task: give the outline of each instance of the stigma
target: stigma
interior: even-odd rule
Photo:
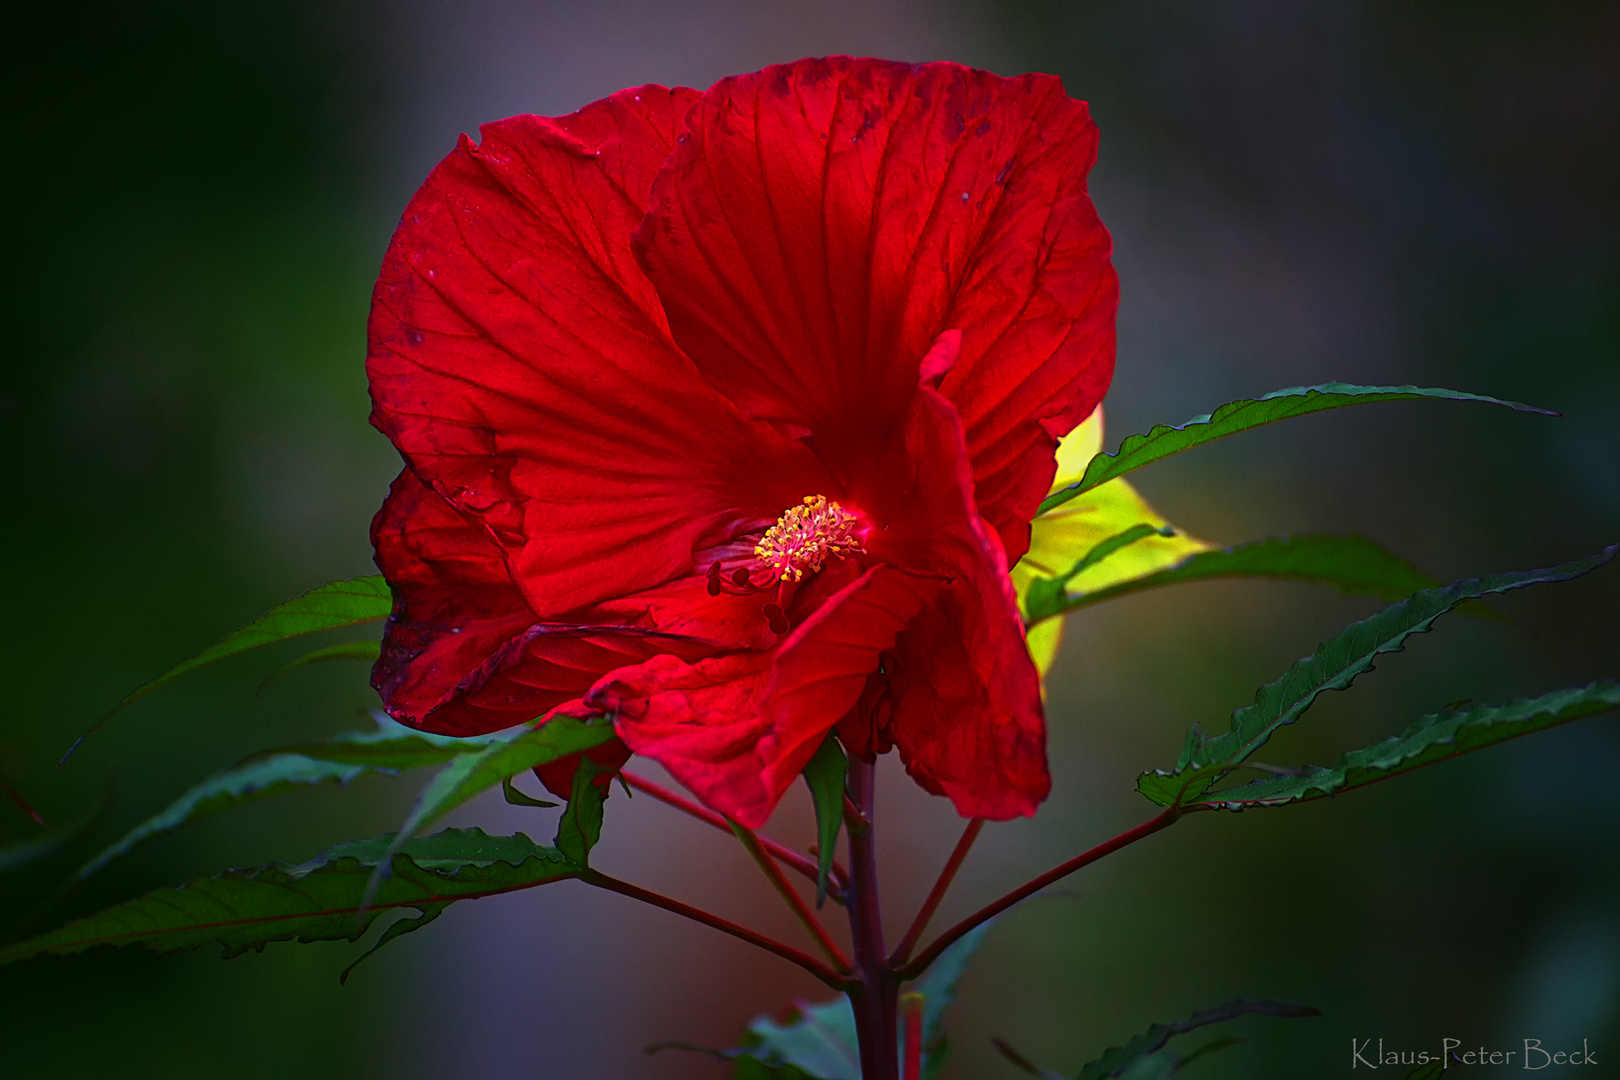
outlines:
[[[819,571],[828,558],[844,558],[851,554],[864,554],[866,550],[854,532],[859,520],[856,515],[823,495],[811,495],[782,514],[755,546],[754,555],[773,582],[798,582],[808,575]]]

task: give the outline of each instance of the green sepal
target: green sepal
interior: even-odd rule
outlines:
[[[1260,578],[1328,584],[1347,594],[1373,594],[1392,600],[1435,587],[1440,583],[1368,539],[1356,535],[1340,536],[1314,534],[1297,537],[1275,538],[1194,554],[1168,567],[1088,593],[1068,594],[1057,579],[1037,579],[1031,584],[1026,607],[1029,624],[1111,599],[1169,585],[1221,578]]]
[[[594,761],[587,755],[582,755],[574,776],[569,801],[559,820],[555,843],[558,850],[581,867],[589,866],[589,853],[599,841],[604,818],[604,807],[610,788],[608,784],[598,784],[597,778],[610,770]]]
[[[578,876],[581,869],[553,848],[541,847],[522,834],[494,838],[477,829],[452,829],[395,846],[392,834],[338,845],[301,865],[273,864],[196,879],[183,886],[160,889],[24,941],[0,948],[0,965],[42,954],[71,954],[94,946],[139,944],[159,953],[216,944],[228,958],[276,941],[357,940],[384,911],[412,908],[429,915],[453,902],[517,890]],[[361,903],[375,868],[391,849],[391,871],[364,911]]]
[[[811,794],[817,825],[818,865],[816,903],[818,910],[825,904],[830,873],[835,857],[837,843],[843,820],[843,806],[848,762],[835,736],[830,732],[803,771],[803,776]]]
[[[561,804],[554,801],[543,800],[528,795],[515,787],[511,777],[504,777],[501,782],[504,801],[510,805],[523,806],[533,808],[554,808]]]
[[[1580,688],[1563,689],[1534,698],[1493,705],[1471,705],[1448,709],[1422,717],[1401,734],[1364,749],[1348,752],[1332,768],[1312,769],[1304,775],[1278,775],[1211,792],[1183,803],[1231,810],[1282,805],[1327,797],[1518,737],[1620,707],[1620,682],[1602,680]]]
[[[1551,415],[1559,414],[1520,403],[1445,389],[1410,386],[1378,387],[1331,382],[1323,384],[1282,389],[1255,399],[1242,399],[1223,404],[1212,413],[1197,417],[1179,426],[1156,426],[1147,433],[1128,436],[1115,452],[1095,455],[1078,482],[1050,495],[1040,505],[1038,513],[1044,513],[1082,493],[1146,465],[1219,438],[1302,415],[1359,404],[1410,399],[1442,399],[1502,405],[1523,412]]]
[[[1197,800],[1224,774],[1260,748],[1278,729],[1297,720],[1324,691],[1345,689],[1360,675],[1371,670],[1378,655],[1399,651],[1411,635],[1429,631],[1440,617],[1464,602],[1537,584],[1570,580],[1611,561],[1620,551],[1616,544],[1593,556],[1546,569],[1509,573],[1460,581],[1438,589],[1424,590],[1340,631],[1312,655],[1297,662],[1281,678],[1259,689],[1253,704],[1233,712],[1229,731],[1209,738],[1196,729],[1190,731],[1174,770],[1144,774],[1138,781],[1138,791],[1159,805],[1170,806]]]
[[[380,574],[328,583],[287,601],[234,631],[212,645],[129,693],[76,740],[61,760],[66,761],[83,741],[132,703],[173,680],[209,664],[267,644],[310,633],[384,619],[391,613],[392,600],[390,588]]]

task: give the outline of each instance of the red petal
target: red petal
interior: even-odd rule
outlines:
[[[932,459],[946,476],[954,475],[959,511],[954,517],[937,514],[933,564],[951,579],[896,640],[885,660],[890,709],[888,733],[917,782],[931,792],[948,796],[963,816],[1001,820],[1033,813],[1050,789],[1038,675],[1029,656],[1004,553],[994,533],[973,511],[973,499],[960,424],[951,406],[938,393],[924,389],[914,438],[933,443]]]
[[[630,626],[562,624],[538,621],[509,577],[500,548],[477,521],[440,498],[407,470],[396,480],[372,530],[379,565],[395,590],[395,604],[372,680],[390,714],[402,722],[447,735],[476,735],[528,721],[564,702],[579,698],[603,673],[665,651],[690,656],[713,651],[712,644],[668,637]]]
[[[655,656],[642,664],[611,672],[593,687],[585,700],[592,707],[617,713],[616,730],[630,750],[656,760],[705,804],[740,821],[762,823],[776,800],[766,792],[754,751],[768,726],[758,713],[758,700],[765,687],[770,653],[747,653],[734,656],[706,659],[689,664],[672,655]]]
[[[761,826],[838,719],[851,708],[898,631],[917,613],[933,583],[918,583],[892,567],[873,567],[837,592],[774,650],[688,664],[661,655],[638,667],[612,672],[586,698],[595,707],[617,711],[619,736],[636,752],[657,760],[706,804],[751,828]]]
[[[385,260],[373,300],[368,364],[377,426],[395,442],[415,472],[455,506],[476,516],[507,551],[516,580],[533,611],[547,617],[660,583],[690,570],[692,551],[729,538],[739,517],[769,521],[826,478],[807,452],[748,420],[704,382],[671,341],[658,299],[631,256],[629,241],[694,92],[643,86],[559,119],[517,117],[484,127],[481,147],[465,140],[440,164],[406,210]]]
[[[1054,441],[1090,410],[1106,387],[1112,367],[1115,288],[1107,237],[1086,195],[1085,176],[1095,156],[1096,133],[1084,105],[1068,99],[1052,76],[1006,79],[951,64],[909,65],[839,57],[775,67],[716,83],[688,117],[689,130],[654,187],[654,205],[637,236],[637,251],[661,297],[674,335],[710,381],[751,414],[809,434],[819,453],[844,475],[903,417],[925,355],[942,330],[962,330],[961,355],[941,386],[963,416],[983,511],[1015,557],[1027,547],[1027,522],[1051,480]]]
[[[596,786],[606,789],[611,784],[613,777],[630,759],[632,752],[617,738],[586,751],[582,751],[534,768],[533,772],[550,793],[565,800],[571,799],[574,778],[583,757],[588,755],[595,764],[607,769],[595,777]]]

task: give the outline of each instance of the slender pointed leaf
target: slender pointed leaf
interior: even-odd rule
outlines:
[[[1166,806],[1201,797],[1220,777],[1263,745],[1279,728],[1297,720],[1323,691],[1345,689],[1360,675],[1371,670],[1378,655],[1401,650],[1409,636],[1429,631],[1439,618],[1466,601],[1534,585],[1569,580],[1611,561],[1620,550],[1616,544],[1593,556],[1547,569],[1502,574],[1456,582],[1443,588],[1422,591],[1342,630],[1308,657],[1296,662],[1281,678],[1259,689],[1253,704],[1233,712],[1230,731],[1209,738],[1197,729],[1190,730],[1174,771],[1144,774],[1138,781],[1138,790],[1155,802]]]
[[[526,836],[491,837],[476,829],[446,831],[407,842],[392,857],[391,872],[366,912],[357,910],[374,867],[392,845],[393,835],[339,845],[302,865],[275,864],[199,878],[183,886],[161,889],[21,942],[0,948],[0,965],[43,954],[70,954],[98,945],[141,945],[161,953],[217,943],[227,958],[278,941],[357,940],[383,911],[414,908],[426,915],[435,914],[450,903],[527,888],[578,876],[580,869],[554,849],[537,845]]]
[[[63,757],[64,762],[82,742],[130,704],[175,679],[213,662],[271,643],[314,632],[383,619],[389,615],[392,605],[390,589],[382,577],[375,575],[328,583],[288,601],[227,635],[219,641],[129,693],[80,737]]]
[[[829,734],[802,773],[811,794],[817,825],[818,865],[816,904],[819,909],[825,902],[830,871],[835,858],[837,842],[843,820],[843,803],[848,762],[835,737]]]
[[[1184,1020],[1172,1023],[1154,1024],[1122,1046],[1109,1049],[1099,1058],[1083,1067],[1076,1080],[1100,1080],[1123,1077],[1137,1063],[1151,1058],[1164,1048],[1170,1039],[1208,1025],[1231,1020],[1241,1016],[1254,1014],[1293,1018],[1320,1016],[1319,1011],[1308,1006],[1264,1000],[1238,999],[1196,1013]]]
[[[1108,600],[1167,585],[1220,578],[1252,577],[1328,584],[1347,594],[1371,594],[1393,599],[1436,587],[1439,583],[1370,540],[1359,536],[1308,535],[1299,537],[1267,539],[1233,547],[1199,552],[1163,569],[1090,592],[1068,594],[1054,581],[1048,586],[1043,579],[1031,584],[1027,609],[1030,623]]]
[[[1113,454],[1099,454],[1091,460],[1079,481],[1049,496],[1039,507],[1043,514],[1079,494],[1156,461],[1220,438],[1301,415],[1366,403],[1427,398],[1499,404],[1522,412],[1557,415],[1546,410],[1515,402],[1440,388],[1362,386],[1333,382],[1314,386],[1285,388],[1256,399],[1243,399],[1223,404],[1212,413],[1195,418],[1178,427],[1156,426],[1148,433],[1128,436]]]
[[[406,730],[389,720],[375,732],[351,733],[326,744],[311,744],[265,752],[214,775],[182,794],[163,810],[139,824],[79,869],[77,876],[84,880],[144,841],[175,830],[188,823],[248,803],[326,783],[346,784],[368,772],[392,774],[402,770],[444,763],[479,747],[435,736],[396,734]]]
[[[311,651],[279,668],[261,682],[255,694],[262,695],[269,686],[291,671],[307,665],[336,660],[351,660],[374,662],[381,656],[381,641],[362,640],[336,644]]]
[[[1607,680],[1498,705],[1472,705],[1423,716],[1403,733],[1368,748],[1346,753],[1333,768],[1314,770],[1303,776],[1278,775],[1203,794],[1183,805],[1202,805],[1233,810],[1314,800],[1364,786],[1406,772],[1554,726],[1620,708],[1620,682]]]

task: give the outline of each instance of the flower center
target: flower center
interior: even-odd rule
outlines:
[[[772,580],[798,582],[807,574],[817,572],[829,556],[841,558],[853,553],[865,553],[865,549],[853,531],[858,521],[857,516],[821,494],[804,497],[801,504],[789,508],[763,536],[754,549],[754,554],[770,575]]]

